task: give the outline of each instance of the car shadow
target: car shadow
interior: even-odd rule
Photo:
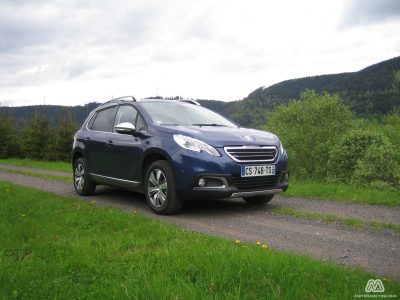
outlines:
[[[242,198],[214,199],[203,199],[185,199],[184,205],[178,215],[191,216],[199,217],[203,215],[207,216],[214,215],[245,214],[257,212],[266,212],[270,211],[278,205],[271,203],[261,206],[248,205]],[[100,186],[96,188],[96,195],[99,199],[103,199],[108,202],[117,203],[126,207],[126,208],[139,209],[149,213],[152,211],[147,204],[145,197],[143,194],[111,187]]]

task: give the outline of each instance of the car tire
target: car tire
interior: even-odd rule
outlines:
[[[267,195],[265,196],[259,196],[247,197],[243,199],[248,203],[248,204],[260,206],[264,205],[271,201],[273,199],[274,195]]]
[[[144,186],[146,199],[151,209],[158,214],[165,215],[177,213],[181,208],[184,202],[177,196],[175,186],[173,172],[168,162],[164,160],[159,160],[152,163],[146,170]]]
[[[74,187],[77,193],[82,196],[86,196],[91,195],[94,193],[96,185],[93,182],[87,172],[87,163],[85,158],[81,157],[76,160],[73,165],[73,181]]]

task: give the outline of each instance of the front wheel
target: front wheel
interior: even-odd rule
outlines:
[[[264,205],[269,202],[273,199],[274,195],[268,195],[264,196],[259,196],[247,197],[243,199],[249,204],[260,206]]]
[[[183,201],[177,197],[175,187],[173,172],[167,161],[159,160],[152,163],[147,169],[145,177],[145,194],[148,204],[155,213],[164,215],[176,213],[182,208]]]

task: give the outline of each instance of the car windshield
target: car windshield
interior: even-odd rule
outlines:
[[[218,114],[203,107],[192,104],[176,102],[161,101],[153,102],[142,102],[142,105],[149,115],[154,123],[162,125],[174,125],[197,126],[214,126],[237,127],[235,124]]]

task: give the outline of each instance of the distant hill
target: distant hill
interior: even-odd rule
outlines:
[[[311,89],[320,93],[325,91],[339,94],[344,102],[350,105],[351,109],[358,114],[385,114],[391,111],[395,107],[400,105],[400,56],[370,66],[357,72],[315,76],[288,80],[275,84],[267,88],[259,88],[248,95],[243,101],[254,101],[258,103],[263,103],[263,107],[275,106],[278,103],[286,103],[298,97],[300,93],[306,89]]]
[[[226,116],[243,126],[254,127],[259,127],[266,123],[267,112],[273,111],[276,106],[289,103],[292,99],[296,99],[303,90],[311,89],[319,93],[326,92],[338,94],[345,103],[358,115],[367,116],[379,114],[385,114],[400,106],[400,56],[370,66],[356,72],[314,76],[288,80],[278,83],[266,88],[261,87],[252,92],[242,100],[230,102],[197,99],[202,105]],[[63,112],[68,111],[75,117],[78,124],[82,124],[89,112],[99,105],[98,103],[90,103],[83,106],[68,107],[51,105],[45,105],[18,107],[0,107],[0,114],[10,115],[12,112],[18,124],[35,113],[43,113],[56,126],[59,118]]]
[[[66,113],[70,114],[72,117],[79,125],[82,124],[85,119],[91,111],[99,105],[99,103],[90,103],[83,106],[74,106],[46,105],[23,106],[19,107],[0,107],[0,114],[7,116],[12,116],[16,123],[17,128],[21,126],[25,120],[31,119],[34,113],[44,115],[50,122],[53,126],[57,126],[59,122],[61,116]]]
[[[319,93],[326,92],[337,94],[341,97],[342,101],[350,107],[352,111],[361,116],[369,116],[389,113],[396,107],[400,107],[400,56],[370,66],[356,72],[314,76],[288,80],[278,83],[266,88],[261,87],[252,92],[245,98],[241,101],[235,102],[223,107],[223,111],[219,111],[244,126],[253,127],[259,127],[266,123],[267,112],[273,111],[278,105],[289,103],[293,99],[298,98],[300,93],[307,89],[312,89]]]

